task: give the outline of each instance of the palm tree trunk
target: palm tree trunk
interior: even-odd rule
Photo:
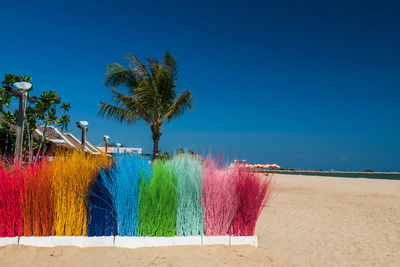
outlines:
[[[158,130],[152,130],[153,146],[153,160],[155,160],[159,155],[159,148],[158,146],[161,134],[162,133]]]

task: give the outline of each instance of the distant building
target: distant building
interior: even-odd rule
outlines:
[[[53,126],[47,126],[45,131],[45,126],[39,126],[37,125],[35,130],[33,133],[33,138],[38,138],[42,137],[44,132],[45,132],[46,141],[49,142],[50,148],[49,146],[48,152],[56,148],[60,147],[68,149],[74,149],[81,150],[81,138],[78,138],[71,133],[63,133],[57,128]],[[2,153],[14,153],[10,149],[13,142],[15,138],[10,132],[16,132],[17,126],[6,122],[0,113],[0,124],[7,124],[9,125],[9,129],[0,129],[0,149]],[[99,154],[102,152],[95,146],[87,140],[86,141],[85,151],[92,154]]]
[[[43,136],[43,132],[45,132],[46,140],[51,143],[52,146],[81,150],[81,139],[76,137],[71,133],[63,133],[57,128],[53,126],[47,126],[46,131],[43,126],[37,126],[37,129],[35,129],[34,134],[38,137]],[[93,154],[100,154],[101,152],[100,150],[86,139],[85,152]]]
[[[118,147],[108,147],[107,152],[107,154],[124,153],[136,153],[141,154],[143,153],[143,149],[141,148],[134,148],[120,147],[118,150]],[[97,149],[103,153],[105,152],[105,147],[97,147]]]

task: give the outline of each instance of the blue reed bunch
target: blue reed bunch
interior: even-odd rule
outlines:
[[[87,201],[87,232],[88,236],[102,236],[117,235],[117,227],[115,210],[112,201],[111,196],[104,185],[103,180],[99,174],[95,182],[89,191],[89,195]],[[109,168],[103,170],[103,175],[109,175]]]
[[[119,235],[124,236],[138,236],[138,195],[140,183],[140,178],[149,179],[151,176],[151,166],[147,161],[137,154],[117,154],[113,165],[108,174],[103,171],[100,173],[104,185],[110,195],[115,211]]]

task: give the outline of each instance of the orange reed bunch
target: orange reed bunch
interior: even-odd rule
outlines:
[[[111,166],[111,159],[104,155],[93,155],[75,151],[72,152],[60,151],[55,154],[55,160],[50,162],[50,169],[52,184],[55,234],[58,236],[87,236],[87,227],[86,200],[90,187],[94,183],[101,167]]]

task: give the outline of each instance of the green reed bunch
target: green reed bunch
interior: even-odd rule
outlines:
[[[140,183],[139,198],[139,229],[139,236],[175,236],[176,232],[177,199],[177,181],[171,161],[167,161],[155,160],[152,166],[153,174],[152,178],[148,180],[142,176]]]

